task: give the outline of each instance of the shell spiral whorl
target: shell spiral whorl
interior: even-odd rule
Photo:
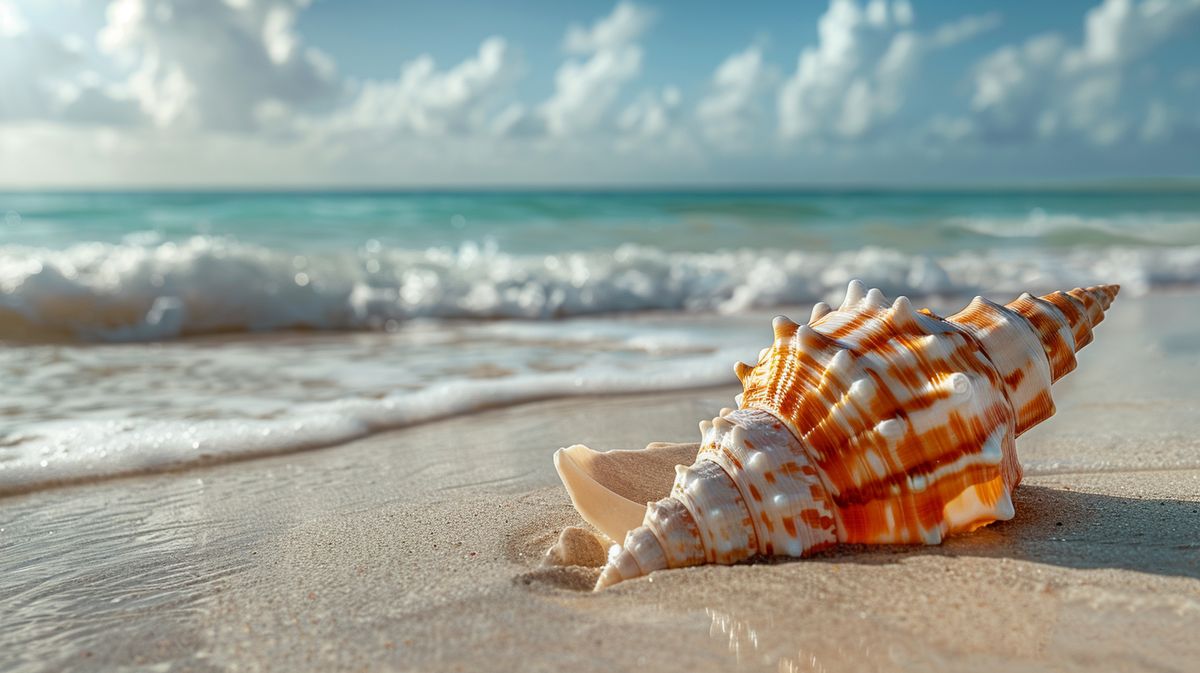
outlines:
[[[735,370],[744,387],[736,408],[700,424],[702,445],[693,466],[679,466],[670,496],[649,504],[641,526],[629,531],[621,548],[614,548],[596,589],[658,570],[710,563],[732,564],[756,555],[802,556],[837,543],[938,543],[946,536],[1014,516],[1011,493],[1022,477],[1015,449],[1016,436],[1055,413],[1049,385],[1076,367],[1074,353],[1087,344],[1120,287],[1104,285],[1035,297],[1025,294],[1004,307],[977,296],[965,309],[947,319],[916,309],[902,296],[889,305],[881,292],[852,280],[844,302],[836,311],[818,303],[809,324],[797,324],[781,316],[773,320],[774,340],[754,365],[738,363]]]

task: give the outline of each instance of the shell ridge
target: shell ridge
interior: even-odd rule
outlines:
[[[741,524],[745,517],[740,515],[749,511],[735,480],[720,463],[706,455],[691,466],[679,471],[672,494],[682,502],[692,515],[700,533],[701,541],[708,562],[732,563],[752,555],[744,550],[757,548],[757,539],[753,537],[753,529],[748,531]]]
[[[836,336],[850,349],[858,366],[875,382],[870,397],[872,401],[881,395],[891,398],[888,411],[897,412],[882,420],[896,419],[904,436],[913,426],[913,420],[905,418],[904,406],[918,400],[931,406],[954,395],[952,381],[971,388],[968,377],[954,366],[955,355],[962,359],[975,350],[976,344],[952,325],[931,315],[918,314],[908,310],[907,302],[899,301],[888,314],[871,316],[865,320],[832,321]],[[897,442],[891,442],[874,431],[876,422],[862,422],[871,412],[860,403],[864,398],[845,390],[840,400],[832,406],[826,418],[835,418],[845,430],[847,417],[857,428],[838,439],[841,446],[857,449],[862,460],[850,474],[850,483],[860,499],[868,492],[860,487],[873,485],[876,491],[889,488],[879,473],[890,470]],[[805,449],[811,452],[831,494],[842,501],[837,483],[824,469],[825,456],[815,440],[831,426],[826,422],[813,425],[812,429],[800,435]],[[988,383],[995,381],[994,367],[987,359],[970,357],[960,364],[972,369],[984,368],[990,375],[974,377]],[[911,375],[906,385],[887,385],[886,378],[898,371]],[[918,527],[923,541],[940,540],[941,532],[923,525]],[[975,453],[968,450],[959,452],[954,460],[974,462]],[[1000,470],[990,469],[979,481],[997,477]],[[974,448],[985,446],[985,439],[972,443],[973,437],[963,437]],[[930,465],[932,473],[943,457],[936,455]],[[909,343],[923,343],[923,349],[911,350]],[[949,345],[943,341],[945,335],[954,335]],[[941,481],[942,473],[934,473],[935,481]],[[974,407],[971,413],[983,413]],[[1000,402],[1007,406],[1007,398]]]
[[[1013,517],[1012,491],[1022,479],[1014,438],[1054,412],[1049,385],[1075,367],[1075,352],[1092,341],[1092,328],[1101,321],[1120,288],[1101,285],[1036,297],[1027,293],[1005,306],[977,297],[954,316],[942,318],[898,296],[889,308],[883,293],[853,280],[839,309],[815,305],[808,323],[801,325],[780,316],[773,322],[774,339],[755,364],[737,367],[743,386],[736,410],[722,409],[719,417],[700,423],[702,447],[692,467],[678,466],[670,497],[647,505],[642,525],[626,535],[625,550],[615,547],[597,588],[665,567],[740,561],[760,553],[802,556],[832,543],[938,543],[947,536]]]
[[[830,511],[835,526],[837,539],[842,540],[844,536],[844,528],[840,513],[834,502],[834,487],[816,457],[816,451],[801,435],[790,419],[782,417],[768,407],[757,405],[749,408],[766,414],[777,421],[796,443],[802,453],[803,457],[812,468],[822,490],[827,494],[831,504]]]
[[[1033,330],[1039,341],[1051,368],[1051,382],[1056,381],[1076,367],[1074,335],[1069,322],[1064,314],[1052,303],[1026,293],[1006,306],[1021,315]]]
[[[1053,414],[1053,404],[1049,391],[1052,381],[1052,371],[1034,327],[1016,310],[977,296],[966,308],[945,320],[974,342],[1000,376],[1010,405],[1018,417],[1016,431],[1018,435]]]
[[[813,466],[795,437],[772,413],[756,409],[735,411],[731,417],[735,427],[727,433],[714,432],[704,438],[705,447],[711,447],[711,458],[729,474],[741,494],[750,514],[749,523],[755,528],[758,544],[756,552],[766,555],[781,553],[798,556],[837,539],[833,505]]]

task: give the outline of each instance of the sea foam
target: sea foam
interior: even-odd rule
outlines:
[[[745,248],[701,252],[667,251],[652,247],[626,245],[607,250],[534,255],[505,252],[493,245],[469,243],[452,249],[394,250],[370,246],[304,255],[220,237],[196,236],[178,243],[80,243],[63,249],[0,246],[0,338],[144,341],[207,333],[272,331],[298,328],[324,330],[380,329],[417,318],[538,320],[629,311],[714,311],[723,312],[836,299],[853,276],[894,295],[959,295],[1048,291],[1103,281],[1120,283],[1127,292],[1140,293],[1159,286],[1200,284],[1200,246],[1054,249],[1011,249],[932,256],[876,247],[840,252]]]
[[[10,433],[0,432],[0,496],[58,484],[291,452],[334,445],[390,429],[486,409],[546,399],[585,395],[665,391],[725,384],[735,381],[729,363],[745,355],[744,349],[722,349],[653,363],[641,362],[635,367],[588,365],[564,371],[534,373],[487,379],[454,378],[415,390],[399,390],[384,396],[352,396],[320,402],[300,403],[266,417],[181,418],[63,419],[32,423]]]

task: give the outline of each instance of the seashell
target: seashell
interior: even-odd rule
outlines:
[[[691,465],[677,464],[668,495],[641,507],[640,503],[661,495],[669,477],[666,464],[690,460],[694,445],[652,445],[644,452],[595,452],[582,445],[559,450],[554,461],[579,513],[608,537],[625,542],[611,549],[596,589],[658,570],[710,563],[731,564],[761,555],[804,556],[838,543],[940,543],[945,537],[1014,516],[1011,494],[1022,477],[1015,450],[1015,437],[1054,414],[1050,384],[1075,368],[1075,352],[1087,344],[1120,287],[1104,285],[1035,297],[1025,293],[1006,306],[978,297],[957,314],[943,318],[927,310],[916,311],[905,296],[888,303],[881,292],[855,280],[838,310],[819,303],[807,325],[779,316],[773,322],[774,342],[754,364],[738,363],[735,370],[744,387],[736,408],[700,424],[701,444]]]

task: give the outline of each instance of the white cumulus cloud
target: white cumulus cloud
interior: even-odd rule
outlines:
[[[538,112],[547,132],[553,136],[568,136],[597,129],[609,119],[609,114],[626,85],[641,73],[643,52],[637,41],[653,22],[653,12],[631,2],[619,2],[610,15],[595,22],[590,29],[572,25],[563,43],[567,50],[587,57],[569,59],[560,66],[555,76],[555,92],[539,107]]]
[[[570,26],[563,42],[563,46],[568,52],[580,54],[589,54],[609,49],[617,49],[636,41],[653,24],[654,12],[647,8],[623,0],[616,6],[611,14],[595,22],[590,28],[575,24]]]
[[[341,89],[333,64],[321,51],[304,47],[294,28],[295,16],[310,0],[114,0],[107,8],[107,23],[98,36],[101,51],[132,69],[125,85],[146,115],[159,127],[180,126],[236,131],[254,129],[264,109],[307,105],[333,97]]]
[[[476,133],[496,125],[494,103],[497,95],[504,91],[519,73],[520,63],[505,40],[499,37],[490,37],[481,44],[476,55],[447,70],[439,71],[432,56],[423,55],[405,64],[399,77],[393,80],[369,80],[361,83],[353,102],[334,116],[332,127],[338,130],[375,130],[384,129],[424,136]]]
[[[697,103],[696,114],[703,134],[708,141],[719,147],[729,149],[746,149],[756,135],[768,122],[763,102],[777,78],[775,69],[764,61],[763,49],[756,44],[742,51],[731,55],[719,65],[712,77],[708,93]]]
[[[982,138],[1007,142],[1066,137],[1081,138],[1095,145],[1110,145],[1130,136],[1136,123],[1132,113],[1121,107],[1129,82],[1130,68],[1158,46],[1179,35],[1200,18],[1200,0],[1107,0],[1087,13],[1083,42],[1073,45],[1056,32],[1031,37],[1022,44],[1005,46],[984,58],[974,69],[974,92],[971,100],[972,124]],[[1143,127],[1142,138],[1160,138],[1168,134],[1168,115],[1151,111],[1152,118]]]
[[[675,128],[677,121],[676,117],[683,97],[678,88],[671,86],[660,91],[646,91],[622,111],[617,120],[618,128],[628,136],[643,138],[654,138],[662,136]]]
[[[0,0],[0,39],[14,37],[28,31],[28,24],[24,16],[16,5],[6,1]]]
[[[0,121],[34,121],[64,123],[82,123],[129,124],[138,121],[139,113],[128,97],[87,69],[82,40],[74,36],[60,36],[31,24],[15,5],[0,0],[0,80],[3,84],[0,94]]]
[[[779,132],[785,138],[796,139],[834,137],[853,139],[867,134],[895,114],[903,103],[905,87],[916,68],[920,55],[918,35],[908,27],[915,17],[907,2],[889,4],[884,0],[871,0],[864,9],[854,0],[833,0],[818,24],[818,44],[801,51],[795,71],[782,85],[778,100]]]
[[[933,46],[940,47],[950,47],[970,40],[978,35],[994,29],[1002,23],[1002,18],[999,12],[991,12],[981,15],[969,15],[942,25],[931,36],[930,41]]]

